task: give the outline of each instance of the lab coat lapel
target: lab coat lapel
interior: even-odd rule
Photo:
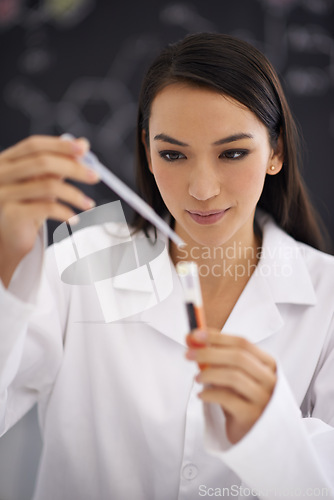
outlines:
[[[184,300],[183,291],[175,269],[172,262],[170,261],[173,284],[173,288],[170,295],[155,306],[145,311],[141,315],[141,320],[156,330],[184,346],[186,345],[185,341],[185,337],[189,330],[189,325]]]
[[[316,301],[315,293],[310,276],[305,263],[302,247],[294,240],[274,224],[270,216],[261,213],[257,213],[257,219],[262,229],[263,240],[261,257],[256,269],[247,284],[223,328],[223,332],[242,336],[255,343],[279,331],[284,326],[284,320],[280,311],[280,304],[315,305]]]
[[[280,304],[314,305],[316,301],[314,289],[304,259],[300,246],[274,223],[271,217],[260,212],[257,217],[263,233],[262,254],[257,267],[239,298],[222,330],[225,333],[241,336],[255,343],[260,341],[277,332],[284,326],[284,320],[280,311]],[[182,288],[173,264],[169,259],[172,286],[168,285],[170,292],[161,295],[140,313],[140,320],[180,344],[185,345],[185,336],[189,329],[188,321],[184,304]],[[122,287],[137,293],[131,297],[136,301],[136,294],[153,294],[152,289],[148,290],[148,285],[139,279],[134,280],[133,276],[126,279],[126,287],[123,282]],[[155,271],[155,276],[163,276],[162,268]],[[162,285],[163,291],[168,289]]]
[[[254,273],[239,298],[222,330],[225,333],[240,336],[245,338],[252,342],[256,343],[278,331],[284,324],[284,322],[277,306],[272,296],[270,288],[266,280],[257,274]]]
[[[183,297],[182,288],[173,264],[168,253],[168,239],[160,233],[156,245],[150,245],[147,239],[136,235],[132,238],[136,244],[138,259],[138,267],[130,272],[117,275],[112,281],[108,296],[104,286],[100,302],[107,297],[107,312],[111,309],[110,304],[114,299],[115,308],[126,301],[126,311],[119,316],[124,318],[127,316],[126,312],[135,314],[138,321],[144,323],[181,344],[185,346],[185,336],[189,329]],[[154,237],[152,233],[151,237],[154,242]]]

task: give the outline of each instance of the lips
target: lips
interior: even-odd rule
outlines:
[[[220,213],[226,211],[223,209],[219,209],[215,210],[207,211],[202,211],[198,210],[194,211],[189,210],[188,212],[191,214],[193,214],[203,216],[208,216]]]
[[[198,223],[203,225],[208,224],[212,224],[216,222],[222,218],[226,213],[229,209],[215,209],[217,210],[203,211],[198,211],[200,210],[193,211],[187,210],[187,212],[192,219],[193,220]]]

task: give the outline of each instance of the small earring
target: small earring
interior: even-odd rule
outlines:
[[[275,166],[273,165],[271,165],[270,168],[271,171],[275,170]]]

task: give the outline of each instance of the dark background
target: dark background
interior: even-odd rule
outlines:
[[[58,134],[69,132],[77,136],[86,136],[104,163],[134,188],[133,161],[134,128],[136,120],[136,105],[141,79],[150,61],[166,43],[178,40],[188,33],[199,31],[213,31],[234,34],[254,44],[268,56],[279,73],[294,115],[301,129],[304,139],[304,162],[303,173],[312,198],[327,226],[330,235],[334,235],[334,199],[332,193],[334,177],[333,152],[334,120],[334,0],[191,0],[187,2],[158,1],[66,0],[22,1],[18,0],[0,0],[0,150],[31,134]],[[84,188],[101,204],[118,198],[101,184],[96,188]]]
[[[191,0],[187,2],[123,0],[0,0],[0,151],[28,135],[37,133],[58,134],[69,132],[77,136],[84,135],[91,141],[92,148],[111,169],[133,187],[133,147],[137,97],[142,76],[151,59],[166,43],[175,41],[188,33],[199,31],[217,31],[236,35],[254,44],[268,56],[280,74],[292,110],[302,130],[304,138],[304,176],[314,201],[330,232],[334,236],[334,199],[332,195],[334,176],[333,154],[334,132],[334,32],[334,0]],[[0,453],[0,497],[4,500],[27,500],[32,494],[41,444],[35,408],[1,440]],[[100,184],[97,189],[86,189],[87,193],[98,199],[99,205],[118,198]],[[50,224],[50,234],[56,225]]]

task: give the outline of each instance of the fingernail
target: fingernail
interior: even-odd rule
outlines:
[[[68,222],[71,224],[69,225],[77,225],[80,221],[80,219],[78,215],[75,215],[71,217]]]
[[[196,330],[194,333],[194,338],[200,341],[206,341],[208,337],[207,332],[200,330]]]
[[[94,181],[99,181],[100,179],[99,175],[93,170],[89,168],[87,168],[87,176],[89,180]]]
[[[89,141],[85,138],[79,138],[72,142],[73,147],[75,155],[76,154],[81,155],[88,151],[90,149],[90,145]]]
[[[195,360],[196,358],[196,351],[192,349],[189,349],[186,353],[186,358],[190,360]]]
[[[83,200],[83,208],[87,209],[92,208],[96,206],[96,204],[94,200],[88,197],[84,197]]]

